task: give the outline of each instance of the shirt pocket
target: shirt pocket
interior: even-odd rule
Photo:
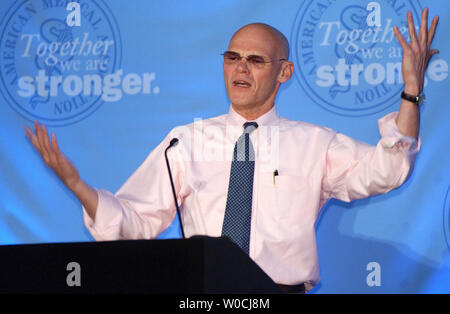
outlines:
[[[268,211],[271,212],[277,221],[282,220],[287,220],[292,223],[301,218],[305,214],[304,212],[308,206],[308,196],[311,191],[311,184],[309,178],[303,176],[283,175],[279,175],[274,178],[273,173],[262,173],[260,179],[260,184],[261,188],[259,196],[260,206],[266,207],[265,208],[264,212]]]

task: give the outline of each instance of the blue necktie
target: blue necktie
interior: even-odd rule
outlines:
[[[227,200],[222,232],[222,236],[228,237],[240,247],[244,252],[249,253],[249,246],[251,219],[253,186],[255,159],[254,150],[248,134],[258,127],[257,122],[246,122],[244,125],[244,133],[238,139],[235,145],[233,155],[233,160],[231,166],[230,177]]]

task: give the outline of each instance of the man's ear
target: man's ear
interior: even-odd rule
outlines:
[[[278,77],[278,81],[281,83],[283,83],[289,80],[293,74],[294,68],[294,64],[290,61],[283,61],[283,63]]]

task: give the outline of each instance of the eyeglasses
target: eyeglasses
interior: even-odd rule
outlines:
[[[250,55],[246,57],[241,56],[240,54],[232,51],[227,51],[222,54],[221,54],[224,58],[224,63],[233,65],[234,64],[238,64],[242,59],[246,59],[246,62],[251,66],[259,68],[263,67],[266,63],[271,63],[275,61],[287,61],[287,59],[283,58],[273,60],[268,57],[256,55]]]

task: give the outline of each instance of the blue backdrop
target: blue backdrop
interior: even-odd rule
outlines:
[[[349,203],[332,200],[325,205],[317,224],[317,235],[322,281],[312,292],[317,293],[409,293],[450,292],[450,182],[449,91],[448,66],[450,54],[448,40],[450,5],[449,1],[413,0],[381,0],[381,27],[368,27],[365,21],[367,1],[286,0],[282,1],[217,1],[79,0],[81,11],[81,26],[69,27],[66,23],[66,1],[48,0],[1,0],[0,8],[0,244],[88,241],[93,240],[83,225],[81,207],[77,200],[45,165],[25,136],[24,128],[37,119],[57,135],[62,151],[66,153],[89,184],[115,192],[173,127],[225,113],[229,105],[224,88],[221,53],[226,49],[229,38],[239,27],[252,22],[263,22],[275,26],[289,38],[295,76],[281,88],[276,104],[281,116],[327,126],[367,143],[376,144],[379,138],[377,120],[389,112],[398,111],[402,86],[400,71],[401,49],[391,30],[392,26],[406,27],[406,11],[411,10],[417,26],[422,7],[429,7],[431,17],[437,14],[441,17],[433,45],[441,52],[433,58],[426,75],[426,103],[421,110],[421,149],[412,175],[403,186],[387,194]],[[378,263],[381,281],[375,286],[369,285],[372,261]],[[176,218],[173,224],[160,238],[173,238],[181,236]],[[352,76],[352,66],[362,70]]]

